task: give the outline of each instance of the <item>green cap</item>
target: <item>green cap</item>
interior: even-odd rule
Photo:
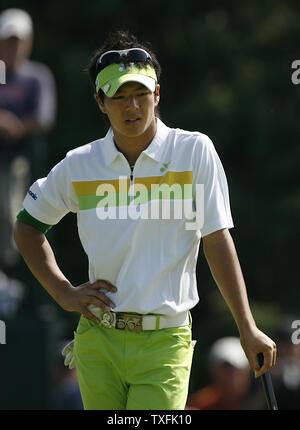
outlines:
[[[95,84],[97,94],[100,88],[104,92],[106,96],[111,97],[114,95],[121,85],[128,82],[138,82],[146,86],[150,91],[154,92],[157,81],[157,77],[154,68],[148,65],[142,68],[138,68],[134,63],[130,63],[126,66],[122,63],[115,63],[106,67],[98,73]]]

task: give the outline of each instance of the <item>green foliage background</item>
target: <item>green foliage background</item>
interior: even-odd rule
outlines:
[[[300,59],[300,7],[297,1],[266,1],[240,2],[236,0],[203,2],[174,0],[170,1],[125,1],[117,0],[63,1],[41,2],[30,0],[12,2],[1,0],[1,9],[14,6],[24,8],[32,15],[35,26],[35,43],[32,58],[47,63],[55,75],[58,93],[58,108],[57,125],[48,137],[49,157],[44,174],[71,149],[102,136],[105,132],[105,126],[94,100],[91,86],[83,70],[92,54],[103,41],[108,31],[115,29],[128,29],[144,41],[150,41],[162,67],[160,108],[162,120],[170,126],[201,131],[211,137],[222,160],[228,180],[235,227],[232,231],[247,284],[250,301],[259,326],[272,336],[283,315],[299,315],[299,221],[300,203],[299,170],[300,149],[299,140],[300,125],[299,117],[300,87],[291,82],[293,60]],[[192,389],[202,386],[209,380],[203,368],[208,349],[213,341],[222,335],[238,335],[234,323],[218,292],[201,251],[198,264],[199,304],[193,311],[194,335],[198,340],[193,367]],[[50,235],[61,268],[75,285],[87,280],[87,261],[77,237],[76,220],[72,215],[67,215]]]

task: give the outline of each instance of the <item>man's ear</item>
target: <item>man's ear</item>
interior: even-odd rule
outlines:
[[[158,84],[157,83],[156,88],[154,94],[155,107],[156,106],[157,106],[160,100],[160,85]]]
[[[100,97],[96,92],[94,95],[94,97],[99,107],[102,112],[102,113],[106,114],[107,112],[105,106]]]

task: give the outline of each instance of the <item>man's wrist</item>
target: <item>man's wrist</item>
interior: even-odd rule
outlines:
[[[67,279],[63,279],[58,282],[55,286],[51,288],[51,291],[49,288],[47,289],[52,296],[55,301],[61,306],[63,307],[63,305],[69,293],[75,288]]]
[[[257,328],[255,321],[252,315],[250,317],[242,318],[239,322],[238,320],[237,325],[240,335],[243,336],[243,334],[251,332],[256,330]]]

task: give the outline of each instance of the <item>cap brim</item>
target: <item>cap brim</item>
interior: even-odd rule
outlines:
[[[26,39],[31,33],[32,32],[28,29],[20,29],[16,27],[12,26],[9,27],[4,29],[0,29],[0,39],[8,39],[12,37],[15,37],[21,40]]]
[[[143,85],[148,88],[151,92],[155,92],[156,83],[155,79],[151,78],[151,77],[139,74],[127,74],[111,80],[109,83],[110,87],[108,91],[104,93],[107,95],[105,96],[112,97],[123,84],[130,82],[137,82]]]

